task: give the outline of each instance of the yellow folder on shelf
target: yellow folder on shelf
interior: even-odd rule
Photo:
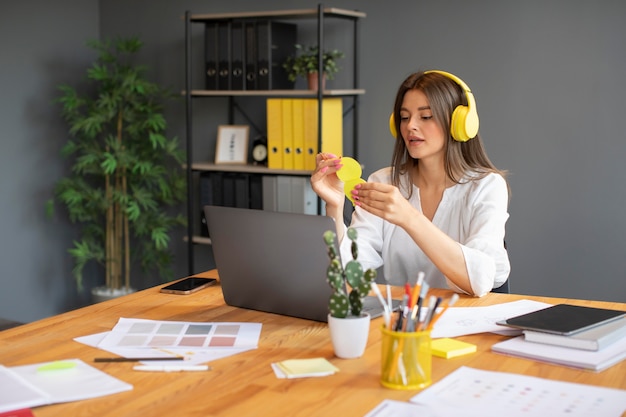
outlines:
[[[293,99],[282,99],[281,103],[282,105],[282,148],[283,156],[282,165],[283,169],[290,170],[294,170],[293,145],[293,112],[292,105]]]
[[[302,99],[293,99],[292,102],[293,137],[293,167],[297,170],[305,170],[304,161],[304,103]]]
[[[267,135],[268,155],[268,168],[283,169],[283,133],[282,110],[282,99],[273,98],[266,100]]]
[[[304,169],[311,170],[315,169],[315,157],[318,152],[332,153],[336,155],[341,156],[343,152],[343,103],[341,98],[325,98],[322,103],[322,123],[321,150],[318,144],[318,103],[317,99],[303,99],[304,103],[304,140],[305,144],[304,161]]]

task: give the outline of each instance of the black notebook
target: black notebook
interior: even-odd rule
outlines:
[[[533,312],[499,321],[498,324],[524,330],[531,330],[563,335],[571,335],[626,316],[626,312],[622,311],[565,304],[559,304]]]

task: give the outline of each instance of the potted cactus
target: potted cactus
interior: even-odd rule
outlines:
[[[336,233],[329,230],[324,233],[324,240],[327,246],[330,263],[327,269],[327,281],[333,290],[329,300],[329,311],[328,320],[332,343],[336,355],[341,358],[356,358],[361,356],[365,349],[369,332],[370,322],[370,315],[362,312],[363,300],[367,295],[376,277],[376,271],[372,269],[364,270],[358,259],[357,231],[350,227],[347,231],[347,236],[351,241],[352,259],[343,267],[335,243]]]

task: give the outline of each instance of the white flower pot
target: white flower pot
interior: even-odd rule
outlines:
[[[336,318],[328,315],[328,323],[331,340],[336,356],[345,359],[357,358],[363,355],[367,343],[370,326],[370,315],[364,312],[360,317],[350,316],[343,318]]]

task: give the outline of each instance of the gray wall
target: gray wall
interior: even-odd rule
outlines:
[[[62,216],[54,221],[45,217],[44,204],[49,197],[55,181],[67,171],[58,151],[66,139],[66,129],[60,118],[57,105],[53,101],[57,95],[56,84],[80,82],[86,67],[93,57],[83,46],[86,39],[99,37],[98,1],[94,0],[28,0],[24,1],[2,1],[0,8],[0,209],[0,317],[22,321],[30,321],[76,307],[86,302],[85,297],[77,292],[70,278],[72,266],[66,252],[75,231]]]
[[[359,156],[367,174],[389,163],[393,143],[386,126],[397,84],[409,73],[419,69],[440,68],[456,73],[470,85],[477,99],[482,131],[490,157],[500,168],[509,170],[512,192],[507,237],[512,266],[511,287],[519,293],[618,301],[626,302],[625,217],[621,214],[626,201],[624,188],[626,144],[620,111],[626,90],[621,76],[626,73],[626,4],[619,0],[583,1],[579,0],[475,1],[454,0],[430,2],[337,0],[328,6],[359,9],[369,15],[361,22],[362,46],[361,86],[367,90],[361,101]],[[87,302],[85,294],[77,294],[70,277],[71,261],[65,253],[75,230],[63,218],[45,219],[42,208],[53,184],[66,169],[57,152],[65,139],[57,108],[51,104],[56,83],[79,80],[92,55],[82,44],[91,36],[138,35],[147,43],[141,59],[152,68],[152,79],[178,90],[184,88],[183,15],[185,10],[200,13],[315,7],[317,2],[276,0],[262,3],[254,0],[232,0],[228,2],[135,0],[79,1],[26,1],[17,6],[0,6],[0,42],[3,53],[2,77],[1,126],[2,211],[0,316],[29,321]],[[198,104],[194,133],[199,142],[197,160],[210,159],[217,124],[225,120],[225,101],[211,100]],[[185,139],[183,101],[168,106],[169,133]],[[186,246],[177,242],[177,276],[187,275]],[[198,249],[198,270],[211,266],[207,248]],[[155,277],[135,275],[138,288],[156,284]],[[35,15],[25,10],[33,3],[40,9]],[[342,42],[331,28],[329,35],[336,42]],[[94,270],[91,286],[99,281]],[[335,84],[341,87],[341,74]]]

